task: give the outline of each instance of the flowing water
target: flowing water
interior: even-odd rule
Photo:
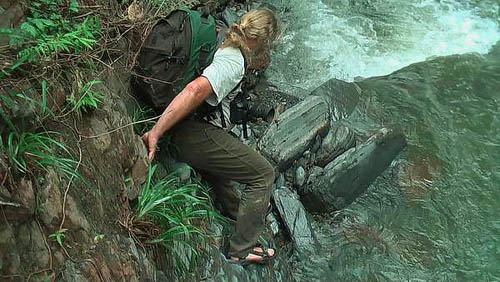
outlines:
[[[396,162],[368,189],[367,193],[346,209],[316,221],[315,228],[322,245],[322,251],[315,255],[295,258],[298,280],[335,281],[369,280],[392,281],[500,281],[500,50],[499,5],[498,1],[420,0],[266,0],[280,11],[286,28],[268,73],[269,81],[296,95],[303,95],[330,78],[357,82],[364,91],[359,108],[351,123],[366,127],[389,126],[402,129],[407,136],[408,148]]]

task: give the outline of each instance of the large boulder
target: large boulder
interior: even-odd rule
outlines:
[[[362,194],[371,183],[389,166],[392,161],[406,145],[405,137],[401,134],[389,129],[383,128],[361,145],[355,147],[350,149],[338,157],[330,163],[319,173],[312,174],[306,185],[301,191],[301,197],[302,201],[308,210],[314,212],[327,212],[343,208],[353,202],[358,196]]]
[[[268,129],[260,140],[258,145],[262,154],[276,163],[281,172],[286,170],[292,162],[300,157],[309,147],[314,141],[318,134],[323,135],[327,132],[329,125],[329,108],[323,97],[311,96],[293,107],[285,111]]]
[[[310,95],[324,97],[328,103],[331,111],[331,115],[332,121],[337,121],[349,117],[353,112],[359,102],[359,98],[361,93],[361,88],[355,83],[351,83],[335,79],[330,79],[332,80],[327,81],[312,91]]]

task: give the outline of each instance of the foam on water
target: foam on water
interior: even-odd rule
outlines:
[[[314,87],[332,77],[349,81],[358,76],[368,77],[388,74],[410,64],[421,61],[432,56],[442,56],[472,52],[486,53],[500,38],[499,23],[493,19],[482,17],[476,8],[453,1],[423,1],[415,0],[394,2],[386,12],[382,6],[381,12],[375,10],[350,11],[332,8],[318,0],[308,1],[292,0],[288,4],[291,8],[290,22],[277,55],[278,60],[286,60],[288,65],[295,64],[305,71],[297,75],[296,68],[291,68],[289,76],[293,74],[293,80],[288,79],[286,74],[276,74],[278,68],[283,72],[282,61],[279,67],[270,70],[270,79],[290,81],[295,85],[305,89]],[[304,52],[301,47],[309,51]]]

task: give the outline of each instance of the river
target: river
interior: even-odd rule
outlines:
[[[420,0],[266,0],[279,10],[285,29],[267,75],[270,82],[295,95],[304,95],[330,78],[357,82],[364,89],[374,89],[362,97],[363,113],[359,112],[359,126],[388,126],[403,129],[408,141],[408,148],[376,182],[369,187],[368,192],[347,208],[315,222],[314,227],[322,245],[322,252],[311,255],[294,257],[298,280],[306,281],[500,281],[500,82],[499,5],[498,1]],[[395,90],[388,83],[399,79],[406,84]],[[362,123],[368,119],[373,122],[369,125]],[[367,112],[366,107],[376,108]]]

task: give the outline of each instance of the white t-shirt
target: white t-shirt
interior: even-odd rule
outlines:
[[[226,126],[224,129],[229,131],[233,126],[230,122],[230,103],[238,93],[236,88],[243,78],[245,71],[244,57],[239,49],[231,47],[227,47],[222,49],[218,49],[215,54],[212,63],[203,71],[202,75],[210,82],[213,92],[206,100],[207,103],[212,106],[216,106],[221,102]],[[214,125],[222,128],[220,115],[220,111],[216,111],[216,118],[208,121]]]

